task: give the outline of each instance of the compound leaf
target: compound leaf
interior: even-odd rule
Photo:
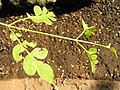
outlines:
[[[50,66],[50,65],[42,63],[44,62],[38,61],[37,61],[37,67],[38,65],[37,70],[37,71],[40,77],[44,80],[50,83],[51,84],[53,84],[54,75],[53,70]]]
[[[37,64],[36,63],[36,59],[30,54],[28,54],[25,58],[23,62],[23,68],[26,74],[32,76],[36,73]]]
[[[49,12],[46,7],[43,7],[42,11],[41,8],[39,6],[35,6],[34,9],[35,16],[32,16],[27,13],[28,18],[32,20],[33,22],[38,23],[44,22],[45,23],[49,25],[52,25],[52,21],[56,21],[55,16],[56,15],[52,12]]]
[[[95,73],[96,67],[96,66],[98,63],[97,57],[96,52],[97,54],[97,49],[95,48],[90,48],[87,52],[88,58],[89,58],[91,63],[92,73]]]
[[[82,25],[84,30],[85,30],[84,34],[86,38],[89,38],[93,33],[94,35],[95,30],[96,31],[94,26],[88,27],[84,20],[82,18]]]
[[[93,35],[95,31],[95,27],[94,26],[90,26],[92,27],[88,27],[85,32],[86,33],[84,33],[86,38],[88,38],[92,35]]]

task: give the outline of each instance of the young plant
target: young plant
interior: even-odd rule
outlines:
[[[83,40],[79,40],[80,37],[84,34],[86,38],[88,38],[92,35],[93,35],[95,31],[96,31],[94,26],[88,27],[84,20],[82,18],[82,25],[84,30],[83,31],[76,39],[67,37],[60,36],[43,32],[27,29],[14,26],[13,25],[19,22],[24,21],[28,19],[29,19],[36,23],[43,23],[41,22],[48,24],[48,25],[52,25],[52,21],[56,21],[55,14],[53,12],[49,12],[44,6],[42,10],[39,6],[34,6],[34,10],[35,16],[31,16],[31,15],[27,13],[27,18],[20,19],[10,24],[5,24],[1,22],[0,21],[0,25],[2,25],[8,27],[11,32],[10,37],[13,41],[18,41],[18,43],[13,49],[12,53],[13,57],[17,63],[22,60],[23,60],[23,68],[26,74],[32,76],[36,73],[38,73],[40,77],[44,80],[45,80],[50,83],[53,84],[54,73],[53,72],[52,68],[47,64],[42,62],[41,60],[46,58],[46,57],[48,54],[48,50],[46,48],[42,48],[36,47],[38,45],[34,42],[29,42],[26,40],[25,39],[22,43],[21,40],[18,38],[21,38],[22,34],[20,33],[14,33],[14,31],[12,29],[20,30],[29,32],[34,33],[40,34],[57,38],[59,38],[76,42],[79,46],[83,48],[87,54],[87,55],[90,60],[92,71],[94,73],[95,73],[96,67],[97,63],[98,65],[97,54],[97,49],[95,48],[91,48],[88,50],[85,48],[84,48],[82,44],[79,43],[83,43],[90,44],[106,48],[113,52],[118,59],[118,57],[116,51],[112,46],[111,48],[111,44],[107,45],[107,46],[100,44],[95,43]],[[25,56],[23,56],[22,52],[27,52],[27,55]],[[28,48],[32,48],[34,49],[30,52],[29,53]]]
[[[36,71],[40,77],[44,80],[52,84],[53,84],[54,75],[53,70],[50,65],[47,64],[42,62],[41,60],[46,58],[48,54],[48,50],[45,48],[41,48],[35,47],[38,45],[34,42],[29,42],[26,40],[25,39],[22,43],[19,38],[23,35],[20,33],[14,33],[14,32],[9,26],[10,32],[11,30],[10,38],[14,41],[18,41],[18,43],[20,43],[13,47],[12,54],[14,59],[17,63],[22,60],[23,60],[23,68],[26,74],[30,76],[32,76],[36,74]],[[8,25],[12,25],[18,23],[16,22],[24,21],[28,19],[30,19],[36,23],[40,23],[43,22],[49,25],[52,25],[52,21],[56,21],[56,20],[55,16],[53,12],[49,12],[44,6],[42,11],[41,8],[39,6],[35,6],[34,9],[35,16],[32,16],[27,13],[27,18],[20,19]],[[23,51],[24,53],[26,50],[27,54],[28,55],[24,56],[22,55]],[[33,49],[30,53],[27,49],[29,48],[33,48]]]

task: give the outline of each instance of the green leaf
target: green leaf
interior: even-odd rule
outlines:
[[[56,18],[54,17],[56,17],[54,13],[52,12],[48,12],[47,17],[48,18],[52,21],[56,21]]]
[[[82,25],[84,30],[88,29],[88,27],[84,20],[82,18]]]
[[[42,16],[31,16],[29,17],[33,22],[38,23],[44,22],[44,17]]]
[[[92,61],[91,63],[92,73],[95,73],[96,69],[96,63],[95,65]]]
[[[33,56],[39,59],[45,59],[46,58],[48,54],[48,50],[45,48],[40,49],[42,48],[36,48],[31,52],[32,56]]]
[[[47,16],[52,17],[56,17],[54,13],[52,12],[48,12]]]
[[[90,31],[88,30],[86,30],[84,34],[86,38],[88,38],[92,35]]]
[[[16,35],[12,33],[10,33],[10,39],[12,39],[14,41],[18,40],[17,39],[17,37],[21,37],[23,35],[19,33],[16,33]]]
[[[42,14],[42,10],[41,10],[40,6],[36,6],[38,5],[34,6],[34,12],[36,16],[38,16]]]
[[[97,49],[95,48],[90,48],[87,52],[88,58],[89,58],[91,63],[92,73],[95,73],[96,67],[96,66],[98,63],[97,57],[96,52],[97,54]]]
[[[86,33],[84,33],[86,38],[88,38],[92,35],[93,35],[95,31],[96,31],[94,26],[90,26],[92,27],[88,27],[85,32]]]
[[[25,49],[22,45],[18,44],[19,45],[16,45],[13,49],[12,53],[13,57],[14,58],[16,62],[18,62],[23,59],[22,54],[21,54]]]
[[[93,54],[97,53],[97,49],[95,48],[90,48],[88,51],[89,54]]]
[[[52,12],[48,12],[47,17],[53,21],[56,21],[56,18],[54,17],[56,17],[54,13]]]
[[[44,18],[44,23],[49,24],[47,25],[52,25],[52,22],[48,19],[50,18],[44,17],[43,20]]]
[[[95,55],[91,55],[92,59],[92,60],[96,60],[97,59],[97,55],[93,54]]]
[[[43,7],[43,15],[46,15],[48,11],[46,7]]]
[[[98,65],[98,60],[96,59],[91,62],[96,65],[97,63]]]
[[[23,62],[23,68],[26,74],[32,76],[36,73],[37,68],[36,59],[30,54],[28,54],[25,58]]]
[[[95,30],[96,32],[95,26],[90,26],[92,27],[88,27],[87,30],[91,31],[92,34],[94,34]]]
[[[54,16],[50,16],[48,15],[49,13],[47,14],[47,18],[48,18],[52,21],[56,21],[57,20]]]
[[[45,23],[49,25],[52,25],[52,23],[47,16],[43,15],[41,16],[30,16],[30,18],[33,22],[38,23],[44,22]]]
[[[56,21],[57,19],[53,17],[47,17],[52,21]]]
[[[89,54],[88,52],[87,54],[90,60],[91,64],[92,73],[95,73],[96,68],[96,64],[98,64],[98,60],[94,59],[97,57],[95,56],[94,58],[94,56]],[[92,58],[92,56],[93,56],[93,57]]]
[[[35,15],[37,16],[31,16],[27,13],[28,18],[32,20],[33,22],[38,23],[42,23],[43,22],[49,25],[52,25],[52,21],[56,21],[55,14],[53,12],[49,12],[46,7],[43,7],[42,11],[41,8],[39,6],[35,6],[34,9]]]
[[[94,35],[95,30],[96,31],[94,26],[88,27],[84,20],[82,18],[82,24],[83,28],[85,31],[84,35],[85,35],[86,38],[89,38],[93,33]]]
[[[17,37],[12,33],[10,33],[10,39],[12,39],[12,41],[16,41],[17,39]]]
[[[50,83],[51,84],[53,84],[54,76],[53,70],[50,65],[46,64],[45,64],[42,62],[41,61],[37,61],[37,67],[38,65],[37,70],[37,71],[40,77],[44,80]]]
[[[33,48],[37,45],[35,42],[29,42],[25,40],[22,42],[22,44],[26,49],[28,45],[29,46]]]
[[[112,51],[115,55],[118,60],[118,56],[116,51],[114,47],[112,47],[111,46],[110,51]]]
[[[20,33],[16,33],[17,38],[18,37],[21,37],[23,35]]]
[[[29,46],[33,48],[37,45],[37,44],[33,42],[28,42],[25,40],[21,43],[23,44],[19,44],[14,47],[12,53],[13,57],[17,63],[18,62],[21,60],[22,60],[23,57],[21,53],[26,50],[24,49],[28,47],[26,46]]]

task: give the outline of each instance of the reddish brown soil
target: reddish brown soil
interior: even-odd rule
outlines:
[[[52,26],[49,26],[45,24],[36,24],[30,21],[30,20],[23,22],[17,23],[16,26],[23,27],[30,29],[32,29],[49,33],[63,36],[73,38],[77,38],[77,37],[83,30],[81,23],[81,17],[83,17],[85,21],[89,26],[94,25],[96,26],[96,31],[95,35],[94,35],[88,39],[86,39],[83,35],[80,39],[96,42],[106,45],[108,45],[110,42],[116,50],[119,58],[120,56],[120,5],[120,1],[118,0],[101,0],[101,2],[99,3],[92,3],[88,5],[87,4],[82,6],[78,5],[77,3],[73,3],[72,5],[64,2],[64,6],[62,2],[53,6],[53,12],[54,10],[57,15],[57,19],[58,18],[56,22],[54,22]],[[97,69],[94,75],[91,71],[91,66],[88,58],[86,55],[85,51],[81,48],[74,42],[56,38],[51,37],[37,34],[28,32],[21,31],[23,34],[22,38],[27,40],[28,41],[33,41],[37,42],[37,46],[43,48],[41,47],[46,47],[49,51],[47,58],[43,61],[49,64],[50,64],[53,69],[55,74],[55,78],[63,78],[61,79],[68,78],[91,79],[120,80],[120,58],[117,59],[112,52],[111,52],[107,49],[100,47],[95,47],[97,48],[99,52],[98,56],[99,64],[97,65]],[[11,52],[12,52],[12,48],[18,43],[16,42],[12,42],[9,37],[10,31],[6,27],[0,26],[1,30],[0,31],[0,79],[17,78],[23,78],[28,77],[24,72],[22,68],[22,62],[16,63],[13,58]],[[0,18],[0,22],[9,23],[10,23],[20,18],[27,17],[22,15],[20,16],[9,16],[5,18]],[[95,46],[87,44],[81,43],[86,48],[88,49]],[[74,8],[72,9],[69,8]]]

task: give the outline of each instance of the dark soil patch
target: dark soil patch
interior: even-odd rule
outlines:
[[[39,25],[32,22],[30,20],[16,24],[16,26],[23,27],[36,30],[63,36],[67,37],[76,38],[82,32],[81,17],[83,17],[85,21],[89,26],[94,25],[96,25],[96,30],[97,28],[96,34],[91,37],[88,39],[84,38],[86,37],[81,37],[81,39],[95,42],[107,45],[111,43],[113,47],[117,50],[118,56],[119,58],[120,56],[120,5],[120,1],[118,0],[101,0],[101,2],[94,4],[96,3],[91,3],[90,5],[86,4],[86,5],[80,7],[77,3],[67,4],[67,8],[62,2],[62,6],[55,4],[52,10],[56,12],[56,14],[60,14],[62,15],[58,15],[58,20],[51,26],[49,26],[45,24],[39,24]],[[47,58],[43,61],[50,64],[54,71],[56,79],[57,78],[64,78],[95,79],[99,79],[116,80],[120,80],[120,57],[118,60],[113,54],[113,53],[108,50],[104,48],[98,47],[97,48],[99,51],[98,57],[99,63],[97,66],[97,70],[96,70],[95,74],[92,74],[89,60],[82,48],[81,48],[74,42],[60,39],[51,37],[22,31],[23,35],[22,39],[25,39],[29,41],[33,41],[37,42],[39,48],[40,47],[46,47],[49,51]],[[9,31],[6,27],[1,26],[0,39],[0,79],[17,78],[21,78],[28,77],[24,72],[22,68],[22,62],[18,63],[16,63],[12,57],[12,49],[17,43],[12,42],[9,37],[10,32]],[[11,16],[4,18],[0,18],[0,22],[9,23],[10,23],[20,18],[27,17],[22,15],[20,16]],[[83,44],[88,50],[90,47],[94,47],[93,45]],[[64,3],[66,3],[65,0]],[[74,8],[72,9],[69,8]]]

